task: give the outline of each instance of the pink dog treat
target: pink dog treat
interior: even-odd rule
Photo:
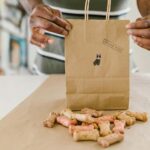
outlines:
[[[97,118],[95,118],[95,121],[98,123],[104,121],[114,122],[115,119],[113,115],[107,115]]]
[[[126,125],[125,121],[121,120],[123,121],[119,120],[115,120],[114,123],[115,127],[111,130],[116,133],[120,133],[124,134],[125,130],[125,123]]]
[[[58,123],[66,127],[69,127],[71,125],[76,125],[77,124],[77,120],[73,119],[69,119],[68,117],[64,116],[58,116],[57,119],[57,123]]]

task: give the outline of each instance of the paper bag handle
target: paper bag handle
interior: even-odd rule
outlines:
[[[87,21],[89,18],[89,12],[90,0],[85,0],[85,20]],[[109,20],[110,18],[111,4],[111,0],[107,0],[107,7],[106,16],[106,20]]]

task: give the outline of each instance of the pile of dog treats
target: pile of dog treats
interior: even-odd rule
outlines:
[[[70,110],[71,109],[66,109],[64,110],[60,113],[51,112],[48,117],[43,123],[44,127],[52,128],[57,123],[62,125],[63,126],[68,128],[70,135],[72,135],[74,140],[77,141],[97,141],[98,144],[103,147],[108,147],[113,144],[120,142],[124,139],[125,127],[130,126],[136,123],[136,121],[140,121],[145,122],[148,120],[147,114],[144,112],[136,112],[126,111],[116,112],[112,114],[105,114],[101,111],[97,111],[92,109],[87,108],[83,108],[80,113],[76,113]]]

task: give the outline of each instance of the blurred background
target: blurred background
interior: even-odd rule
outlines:
[[[34,61],[36,54],[36,48],[30,44],[28,38],[29,36],[28,19],[21,7],[18,4],[16,0],[0,0],[0,75],[25,75],[34,74],[34,70],[33,67]],[[150,73],[150,52],[147,51],[140,48],[133,43],[131,39],[130,38],[130,43],[131,47],[130,51],[131,63],[131,72],[135,72]],[[134,1],[130,1],[130,12],[126,15],[124,19],[129,19],[132,21],[141,16],[137,8],[136,1],[137,0],[132,0]]]
[[[34,56],[35,52],[33,47],[32,49],[28,41],[29,34],[28,36],[29,31],[28,26],[28,20],[26,15],[24,11],[19,5],[17,1],[18,0],[0,0],[0,12],[1,10],[0,17],[0,62],[1,74],[4,75],[14,75],[18,74],[20,75],[33,74],[32,69],[32,65],[34,60]]]

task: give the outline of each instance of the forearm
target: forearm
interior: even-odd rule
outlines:
[[[150,15],[150,0],[137,0],[137,4],[140,12],[143,17],[148,16],[146,15]]]
[[[43,3],[43,0],[21,0],[19,1],[20,3],[28,14],[30,14],[30,13],[34,8],[35,6]]]

